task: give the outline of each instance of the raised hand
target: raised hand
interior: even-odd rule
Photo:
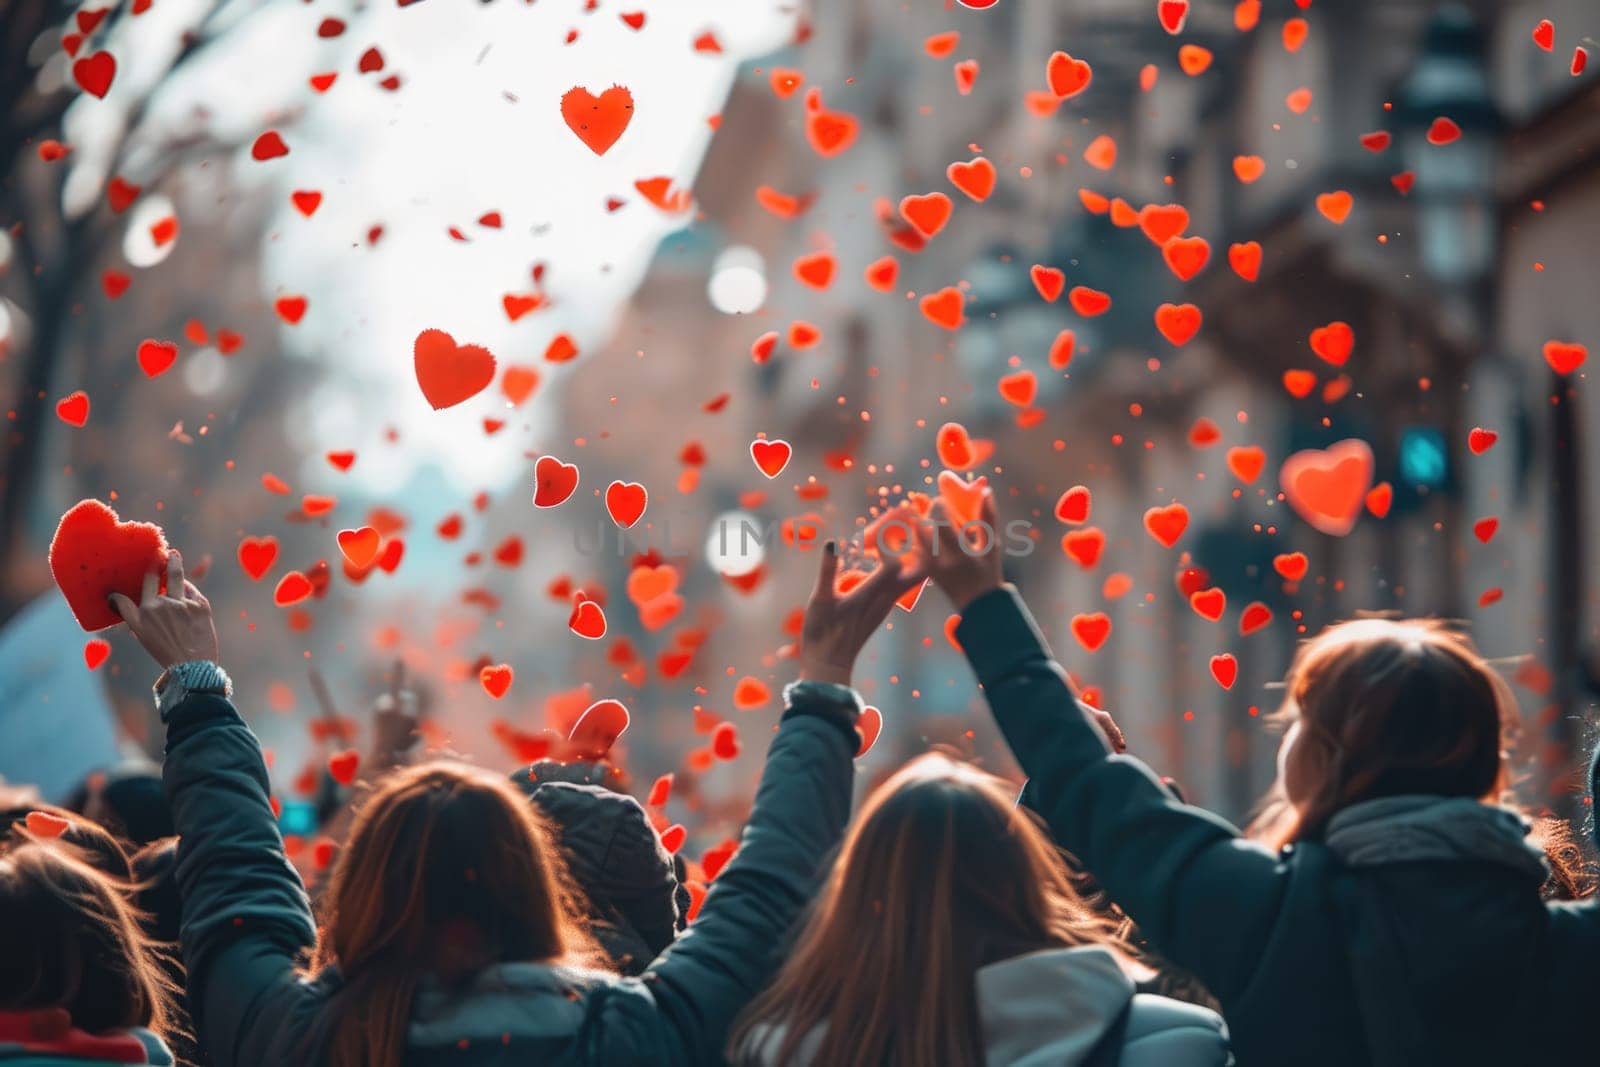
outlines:
[[[935,501],[928,515],[928,521],[918,527],[920,556],[919,577],[928,577],[943,591],[957,612],[961,612],[974,600],[1003,583],[1003,559],[993,489],[985,489],[978,520],[983,525],[969,524],[964,527],[953,520],[943,499]]]
[[[185,578],[182,559],[178,551],[170,551],[166,563],[166,595],[160,594],[161,576],[157,571],[146,574],[138,604],[119,592],[111,594],[111,604],[127,624],[134,637],[162,668],[190,661],[217,661],[219,653],[211,606],[196,586]]]
[[[831,540],[824,546],[817,580],[805,613],[798,656],[801,678],[849,686],[854,662],[862,647],[883,622],[899,596],[922,579],[920,575],[907,574],[897,558],[885,554],[876,571],[842,597],[835,591],[839,560],[837,543]]]

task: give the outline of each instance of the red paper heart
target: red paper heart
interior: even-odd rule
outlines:
[[[880,292],[888,292],[893,288],[898,276],[898,261],[892,256],[886,255],[868,265],[864,272],[864,279],[870,287]],[[773,332],[770,335],[775,343],[777,335]]]
[[[579,468],[574,464],[567,464],[553,456],[541,456],[535,465],[535,494],[532,502],[539,508],[551,508],[559,505],[571,496],[579,482]]]
[[[623,704],[613,699],[603,699],[592,704],[582,713],[574,724],[567,737],[572,759],[595,760],[605,757],[617,740],[627,729],[630,723],[629,713]]]
[[[1179,204],[1158,205],[1152,204],[1142,208],[1137,216],[1138,224],[1149,240],[1158,247],[1162,247],[1175,237],[1180,236],[1188,226],[1190,219],[1188,209]]]
[[[1256,241],[1230,244],[1229,255],[1229,263],[1237,275],[1247,282],[1253,282],[1258,279],[1262,260],[1262,246]]]
[[[1189,522],[1189,514],[1187,509],[1182,503],[1174,503],[1164,507],[1152,507],[1144,513],[1144,524],[1147,532],[1165,547],[1170,548],[1181,538]]]
[[[1312,349],[1319,358],[1334,366],[1344,366],[1353,350],[1354,336],[1351,327],[1343,321],[1335,321],[1311,331],[1309,342]]]
[[[1473,427],[1470,431],[1468,437],[1468,448],[1475,455],[1481,455],[1493,446],[1499,440],[1496,432],[1477,427]]]
[[[258,161],[266,161],[285,156],[290,152],[282,137],[275,131],[269,130],[258,136],[251,148],[251,156]]]
[[[1361,511],[1372,479],[1374,458],[1370,447],[1360,439],[1346,439],[1325,450],[1310,449],[1295,453],[1286,459],[1280,470],[1280,483],[1287,500],[1298,514],[1315,529],[1333,536],[1343,536],[1352,530]]]
[[[509,665],[503,664],[483,666],[479,673],[480,686],[494,699],[501,699],[506,693],[512,684],[514,677],[513,669]]]
[[[94,670],[104,663],[111,653],[111,645],[102,638],[92,638],[85,642],[84,652],[85,664],[90,671]]]
[[[948,196],[940,191],[922,195],[909,195],[903,198],[899,205],[900,214],[925,237],[932,238],[946,225],[954,208]]]
[[[919,303],[920,310],[929,321],[947,330],[956,330],[962,325],[965,299],[961,291],[954,287],[946,287],[934,293],[923,296]]]
[[[1532,32],[1532,38],[1538,47],[1548,52],[1553,51],[1555,40],[1555,32],[1553,23],[1548,19],[1544,19],[1537,24]]]
[[[1297,582],[1308,572],[1308,559],[1304,553],[1300,552],[1276,555],[1273,562],[1274,568],[1286,581]]]
[[[1349,192],[1341,190],[1318,195],[1315,202],[1318,211],[1330,221],[1336,224],[1343,224],[1347,218],[1353,206],[1353,198]]]
[[[770,479],[776,478],[786,467],[790,460],[792,452],[791,446],[784,440],[775,440],[757,439],[750,444],[750,453],[753,461],[764,476]]]
[[[1163,28],[1171,35],[1177,35],[1182,31],[1189,12],[1189,0],[1160,0],[1158,7],[1158,18]]]
[[[1262,471],[1266,458],[1265,450],[1258,446],[1243,446],[1229,449],[1225,458],[1231,472],[1242,482],[1246,484],[1253,483]]]
[[[177,344],[147,338],[138,345],[136,356],[140,367],[147,376],[153,378],[170,369],[179,354]]]
[[[1066,99],[1076,95],[1088,87],[1092,79],[1092,69],[1088,63],[1074,58],[1065,52],[1057,51],[1052,54],[1047,63],[1047,80],[1052,92],[1061,99]]]
[[[244,537],[239,544],[237,554],[241,569],[255,581],[259,581],[271,567],[278,555],[278,544],[275,538],[269,535],[261,537]]]
[[[647,507],[648,495],[644,485],[637,483],[629,483],[618,480],[610,483],[605,494],[606,507],[616,525],[624,529],[631,528],[640,518]]]
[[[59,838],[71,828],[71,823],[68,819],[49,812],[35,810],[27,813],[24,820],[27,831],[36,838],[43,839]]]
[[[85,91],[98,98],[105,98],[114,78],[117,67],[115,59],[109,52],[102,51],[76,60],[72,67],[73,80]]]
[[[1175,237],[1168,240],[1162,249],[1164,260],[1172,272],[1182,281],[1189,281],[1205,267],[1210,258],[1210,245],[1203,237]]]
[[[1055,302],[1063,291],[1065,279],[1064,271],[1035,263],[1030,269],[1030,277],[1041,297],[1048,302]]]
[[[1562,375],[1569,374],[1583,364],[1587,357],[1587,347],[1580,343],[1570,343],[1551,340],[1544,343],[1543,352],[1545,360],[1555,373]]]
[[[1264,604],[1260,602],[1251,602],[1242,612],[1239,625],[1239,632],[1241,636],[1246,636],[1261,629],[1270,623],[1273,617],[1270,609]]]
[[[1110,309],[1112,302],[1110,296],[1104,292],[1080,285],[1073,288],[1068,294],[1069,302],[1077,314],[1084,317],[1094,317],[1104,313]]]
[[[463,402],[479,393],[492,382],[495,372],[495,357],[486,349],[476,345],[458,345],[450,334],[438,329],[425,329],[417,336],[414,347],[414,362],[416,378],[426,399],[435,410],[442,410]]]
[[[1055,516],[1059,521],[1074,525],[1086,522],[1090,515],[1092,500],[1090,491],[1086,486],[1079,485],[1071,488],[1062,494],[1055,507]]]
[[[353,749],[348,749],[330,756],[327,764],[330,775],[340,785],[348,786],[354,783],[359,769],[360,759],[359,753]]]
[[[90,400],[86,393],[80,390],[72,393],[58,401],[55,409],[58,416],[64,423],[80,428],[86,424],[90,411]]]
[[[1212,676],[1223,689],[1230,691],[1237,678],[1238,666],[1236,658],[1231,654],[1222,654],[1211,657],[1209,665]]]
[[[575,634],[589,640],[598,640],[604,637],[607,631],[606,617],[600,605],[593,600],[581,599],[575,604],[568,621],[569,629]]]
[[[371,526],[364,526],[357,529],[347,529],[339,531],[336,538],[339,549],[347,561],[359,571],[371,566],[377,558],[382,540],[380,532]]]
[[[1214,587],[1193,592],[1189,598],[1190,607],[1202,617],[1214,622],[1220,619],[1226,607],[1226,594],[1219,588]]]
[[[614,85],[596,97],[584,87],[573,87],[561,99],[561,113],[568,127],[597,155],[604,155],[620,138],[630,123],[634,113],[633,99],[629,90],[621,85]]]
[[[1111,619],[1105,613],[1079,614],[1074,616],[1069,625],[1074,636],[1084,648],[1090,652],[1094,652],[1104,645],[1110,634],[1112,627]]]
[[[948,180],[972,200],[976,202],[982,202],[992,193],[996,180],[996,169],[990,161],[982,157],[977,157],[970,161],[964,162],[959,161],[953,162],[947,167],[946,174]]]
[[[1164,303],[1157,308],[1154,318],[1158,330],[1170,344],[1180,347],[1188,343],[1198,332],[1201,327],[1203,319],[1201,310],[1195,305],[1186,303],[1179,305]]]
[[[856,727],[861,736],[861,743],[855,757],[860,758],[866,754],[873,746],[880,735],[883,723],[882,713],[878,708],[869,705],[864,707],[862,713],[857,721]]]
[[[162,530],[153,524],[119,521],[114,510],[92,498],[75,504],[61,519],[48,551],[51,571],[78,623],[87,631],[103,630],[123,620],[107,603],[111,592],[121,593],[138,602],[146,574],[161,573],[161,589],[165,591],[165,566],[168,550]]]
[[[797,280],[817,290],[826,290],[834,278],[837,267],[837,259],[831,252],[821,251],[798,258],[793,265],[793,273]]]
[[[1095,527],[1087,527],[1081,530],[1071,531],[1064,535],[1061,542],[1062,551],[1073,559],[1082,569],[1092,569],[1098,562],[1101,557],[1106,541],[1103,531]]]

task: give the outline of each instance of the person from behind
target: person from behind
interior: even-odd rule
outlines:
[[[1003,781],[970,766],[932,753],[915,760],[874,790],[849,835],[792,954],[772,984],[745,1013],[729,1046],[732,1062],[780,1067],[1036,1063],[1058,1065],[1120,1064],[1126,1067],[1219,1067],[1230,1062],[1223,1020],[1209,1010],[1134,992],[1137,973],[1114,922],[1079,896],[1066,863],[1034,815],[1013,802],[1014,791]]]
[[[155,947],[141,928],[126,885],[96,867],[82,851],[59,838],[42,840],[14,831],[8,843],[0,846],[0,1063],[44,1067],[122,1064],[172,1065],[174,1060],[166,1042],[174,1027],[173,988]]]
[[[1335,626],[1302,646],[1288,672],[1281,718],[1289,723],[1278,756],[1277,808],[1263,822],[1267,843],[1251,841],[1224,819],[1179,800],[1144,763],[1129,756],[1110,717],[1081,703],[1016,591],[1003,583],[1001,554],[964,537],[940,509],[920,531],[932,576],[962,616],[956,635],[1056,841],[1072,852],[1161,955],[1194,973],[1220,1001],[1239,1062],[1344,1065],[1575,1063],[1593,1059],[1592,1007],[1600,996],[1600,914],[1589,904],[1542,901],[1547,864],[1522,815],[1497,803],[1509,785],[1503,739],[1516,713],[1510,690],[1463,636],[1429,620],[1364,619]],[[981,519],[994,528],[994,497],[986,492]]]
[[[155,687],[167,734],[164,787],[180,836],[176,873],[183,904],[182,943],[189,1001],[203,1049],[216,1066],[301,1063],[352,1067],[715,1062],[734,1017],[771,976],[781,938],[814,890],[817,873],[847,822],[861,700],[846,684],[856,655],[910,583],[897,566],[883,566],[845,595],[836,593],[838,551],[830,542],[802,627],[799,682],[791,687],[738,852],[716,879],[694,924],[637,979],[608,973],[569,884],[552,832],[539,812],[503,777],[456,764],[415,765],[382,778],[360,809],[332,871],[319,932],[276,825],[261,747],[230,701],[209,605],[171,553],[163,596],[157,574],[148,575],[139,603],[118,595],[113,601],[137,639],[164,670]],[[309,973],[297,964],[309,952]]]

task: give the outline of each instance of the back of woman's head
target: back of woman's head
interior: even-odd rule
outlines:
[[[998,778],[941,756],[928,754],[912,762],[874,791],[848,835],[795,949],[773,983],[748,1010],[732,1042],[738,1054],[792,1062],[810,1037],[821,1042],[806,1051],[809,1062],[846,1065],[978,1062],[984,1057],[973,981],[977,968],[1021,953],[1056,946],[1119,943],[1113,921],[1096,914],[1075,889],[1068,865],[1032,813],[1015,805],[1011,788]]]
[[[140,1025],[166,1037],[172,1018],[173,989],[154,945],[140,927],[139,916],[129,901],[129,887],[91,865],[80,851],[59,841],[42,842],[23,839],[0,853],[0,1011],[66,1010],[76,1027],[94,1033]]]
[[[1491,799],[1508,785],[1503,751],[1517,712],[1511,690],[1464,636],[1435,621],[1372,618],[1335,625],[1302,647],[1290,668],[1281,715],[1291,724],[1280,757],[1280,785],[1288,803],[1265,832],[1279,844],[1323,833],[1330,818],[1345,807],[1371,799],[1410,794]]]
[[[69,809],[44,802],[35,802],[0,809],[0,842],[10,833],[14,838],[19,828],[25,825],[29,815],[36,812],[49,816],[66,824],[56,839],[77,849],[83,859],[102,872],[124,883],[132,878],[132,869],[127,853],[112,833],[95,821]]]
[[[602,958],[582,922],[584,908],[571,896],[559,851],[542,819],[507,780],[462,765],[433,762],[398,771],[379,784],[359,810],[333,872],[325,900],[323,932],[312,964],[317,969],[337,967],[342,983],[324,1040],[335,1064],[395,1067],[401,1062],[415,983],[426,974],[455,984],[498,962],[545,961],[593,965]]]

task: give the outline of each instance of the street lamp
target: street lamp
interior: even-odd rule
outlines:
[[[1474,296],[1492,274],[1495,262],[1497,227],[1494,190],[1496,139],[1502,120],[1492,98],[1485,61],[1485,37],[1475,18],[1464,8],[1452,5],[1438,12],[1427,29],[1420,55],[1401,87],[1399,106],[1402,145],[1408,167],[1416,175],[1411,194],[1415,200],[1423,270],[1436,284],[1463,296]],[[1455,124],[1461,135],[1443,144],[1435,123],[1441,118]]]

